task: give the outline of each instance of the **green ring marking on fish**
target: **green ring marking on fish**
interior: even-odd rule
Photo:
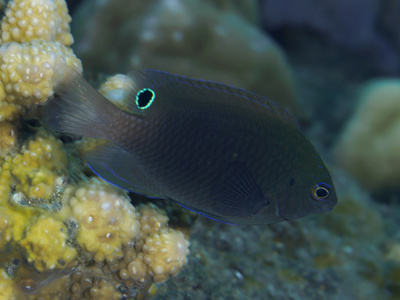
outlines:
[[[152,89],[146,88],[145,88],[141,90],[136,94],[136,104],[138,108],[143,110],[146,109],[151,106],[155,98],[155,93]]]

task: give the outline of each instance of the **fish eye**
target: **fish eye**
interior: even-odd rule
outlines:
[[[326,199],[330,194],[331,186],[327,184],[320,182],[312,187],[311,190],[311,195],[313,199],[320,201]]]
[[[155,93],[152,89],[146,88],[145,88],[137,92],[136,99],[136,104],[139,109],[146,109],[151,106],[155,98]]]

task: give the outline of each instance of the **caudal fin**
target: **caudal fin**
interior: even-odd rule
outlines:
[[[117,108],[90,85],[76,70],[71,67],[66,67],[54,89],[56,96],[41,108],[41,117],[46,125],[55,131],[76,135],[97,138],[103,138],[107,139],[107,133],[113,121],[113,113]]]

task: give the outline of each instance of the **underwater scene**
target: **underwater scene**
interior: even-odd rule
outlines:
[[[263,299],[392,300],[400,298],[400,145],[400,0],[77,0],[0,0],[1,18],[0,51],[0,300],[60,300],[67,299],[224,300]]]

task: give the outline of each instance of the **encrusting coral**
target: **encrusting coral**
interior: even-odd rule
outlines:
[[[67,165],[66,155],[59,140],[43,131],[39,132],[22,143],[22,146],[14,152],[0,158],[0,208],[2,208],[3,215],[9,222],[7,229],[4,230],[0,244],[4,241],[8,241],[19,242],[21,239],[27,226],[31,223],[31,217],[37,216],[41,213],[39,208],[55,210],[60,203],[56,200],[65,185],[65,181],[67,174]]]
[[[149,271],[155,282],[161,282],[167,280],[169,276],[175,276],[187,262],[188,247],[188,243],[182,233],[169,228],[170,229],[165,229],[146,238],[145,243],[143,246],[144,257],[144,263],[149,267]]]
[[[400,178],[400,103],[399,99],[400,91],[400,80],[396,79],[383,79],[381,80],[376,80],[365,85],[361,93],[358,107],[355,114],[343,132],[336,149],[336,157],[340,164],[354,176],[367,188],[374,191],[386,189],[400,189]]]
[[[24,252],[28,262],[33,265],[39,271],[47,271],[56,268],[62,269],[67,264],[73,260],[77,255],[77,250],[69,245],[67,243],[67,229],[63,223],[43,213],[32,226],[28,227],[24,237],[20,242],[21,249]]]
[[[167,280],[170,276],[174,276],[186,265],[189,243],[185,235],[177,229],[171,228],[165,211],[150,203],[133,206],[127,192],[95,177],[88,178],[83,172],[82,163],[77,152],[86,150],[97,145],[92,140],[75,142],[66,147],[60,140],[37,124],[28,125],[19,121],[24,118],[39,117],[35,113],[35,105],[45,103],[53,94],[53,86],[65,64],[82,71],[81,64],[69,47],[73,41],[69,28],[70,19],[65,2],[61,0],[15,0],[9,2],[1,26],[0,65],[0,287],[0,299],[132,299],[144,294],[153,283]],[[112,78],[102,87],[102,92],[122,106],[126,77],[120,75]]]
[[[13,296],[14,292],[13,291],[14,287],[14,283],[7,275],[4,271],[0,271],[0,299],[4,299],[4,300],[8,299],[12,300],[16,298],[14,297]]]
[[[84,182],[73,188],[75,192],[71,194],[68,188],[64,195],[66,202],[60,213],[62,215],[71,216],[79,225],[79,229],[76,238],[76,240],[82,250],[83,249],[87,257],[98,263],[103,263],[104,260],[110,261],[119,259],[124,256],[123,247],[132,247],[140,232],[140,223],[138,219],[139,215],[133,206],[129,203],[129,199],[126,194],[113,186],[93,180],[88,184]]]
[[[5,122],[0,122],[0,158],[4,154],[2,150],[3,149],[13,149],[16,145],[17,141],[17,137],[16,133],[17,131],[15,127],[11,123]]]
[[[53,136],[48,134],[40,132],[23,143],[18,153],[6,157],[5,161],[11,165],[4,168],[9,169],[12,176],[12,181],[9,185],[14,190],[14,194],[21,193],[21,197],[28,198],[33,198],[48,199],[56,193],[58,188],[62,187],[64,179],[67,175],[67,161],[66,154],[62,147],[62,143]],[[0,195],[1,199],[8,195]]]
[[[162,282],[175,275],[186,265],[189,244],[182,232],[168,227],[168,218],[164,211],[152,204],[139,205],[136,209],[130,204],[130,200],[126,193],[120,189],[99,179],[93,178],[88,181],[82,181],[79,185],[68,187],[63,196],[63,207],[57,216],[69,224],[75,224],[79,226],[73,234],[77,247],[81,252],[81,258],[87,261],[93,261],[100,268],[87,267],[83,265],[78,267],[79,281],[72,282],[75,286],[75,292],[93,294],[83,283],[90,280],[93,284],[99,276],[103,278],[102,286],[106,285],[113,294],[118,293],[117,287],[122,284],[129,290],[128,295],[136,293],[153,282]],[[72,273],[71,278],[77,277]]]
[[[58,204],[56,199],[65,185],[65,179],[67,174],[66,163],[66,157],[61,144],[55,137],[42,133],[38,133],[23,143],[22,147],[15,153],[6,156],[0,159],[0,204],[9,218],[12,225],[4,234],[5,240],[11,240],[18,241],[23,233],[26,225],[30,222],[28,216],[32,216],[40,213],[32,207],[45,208],[55,208]]]

